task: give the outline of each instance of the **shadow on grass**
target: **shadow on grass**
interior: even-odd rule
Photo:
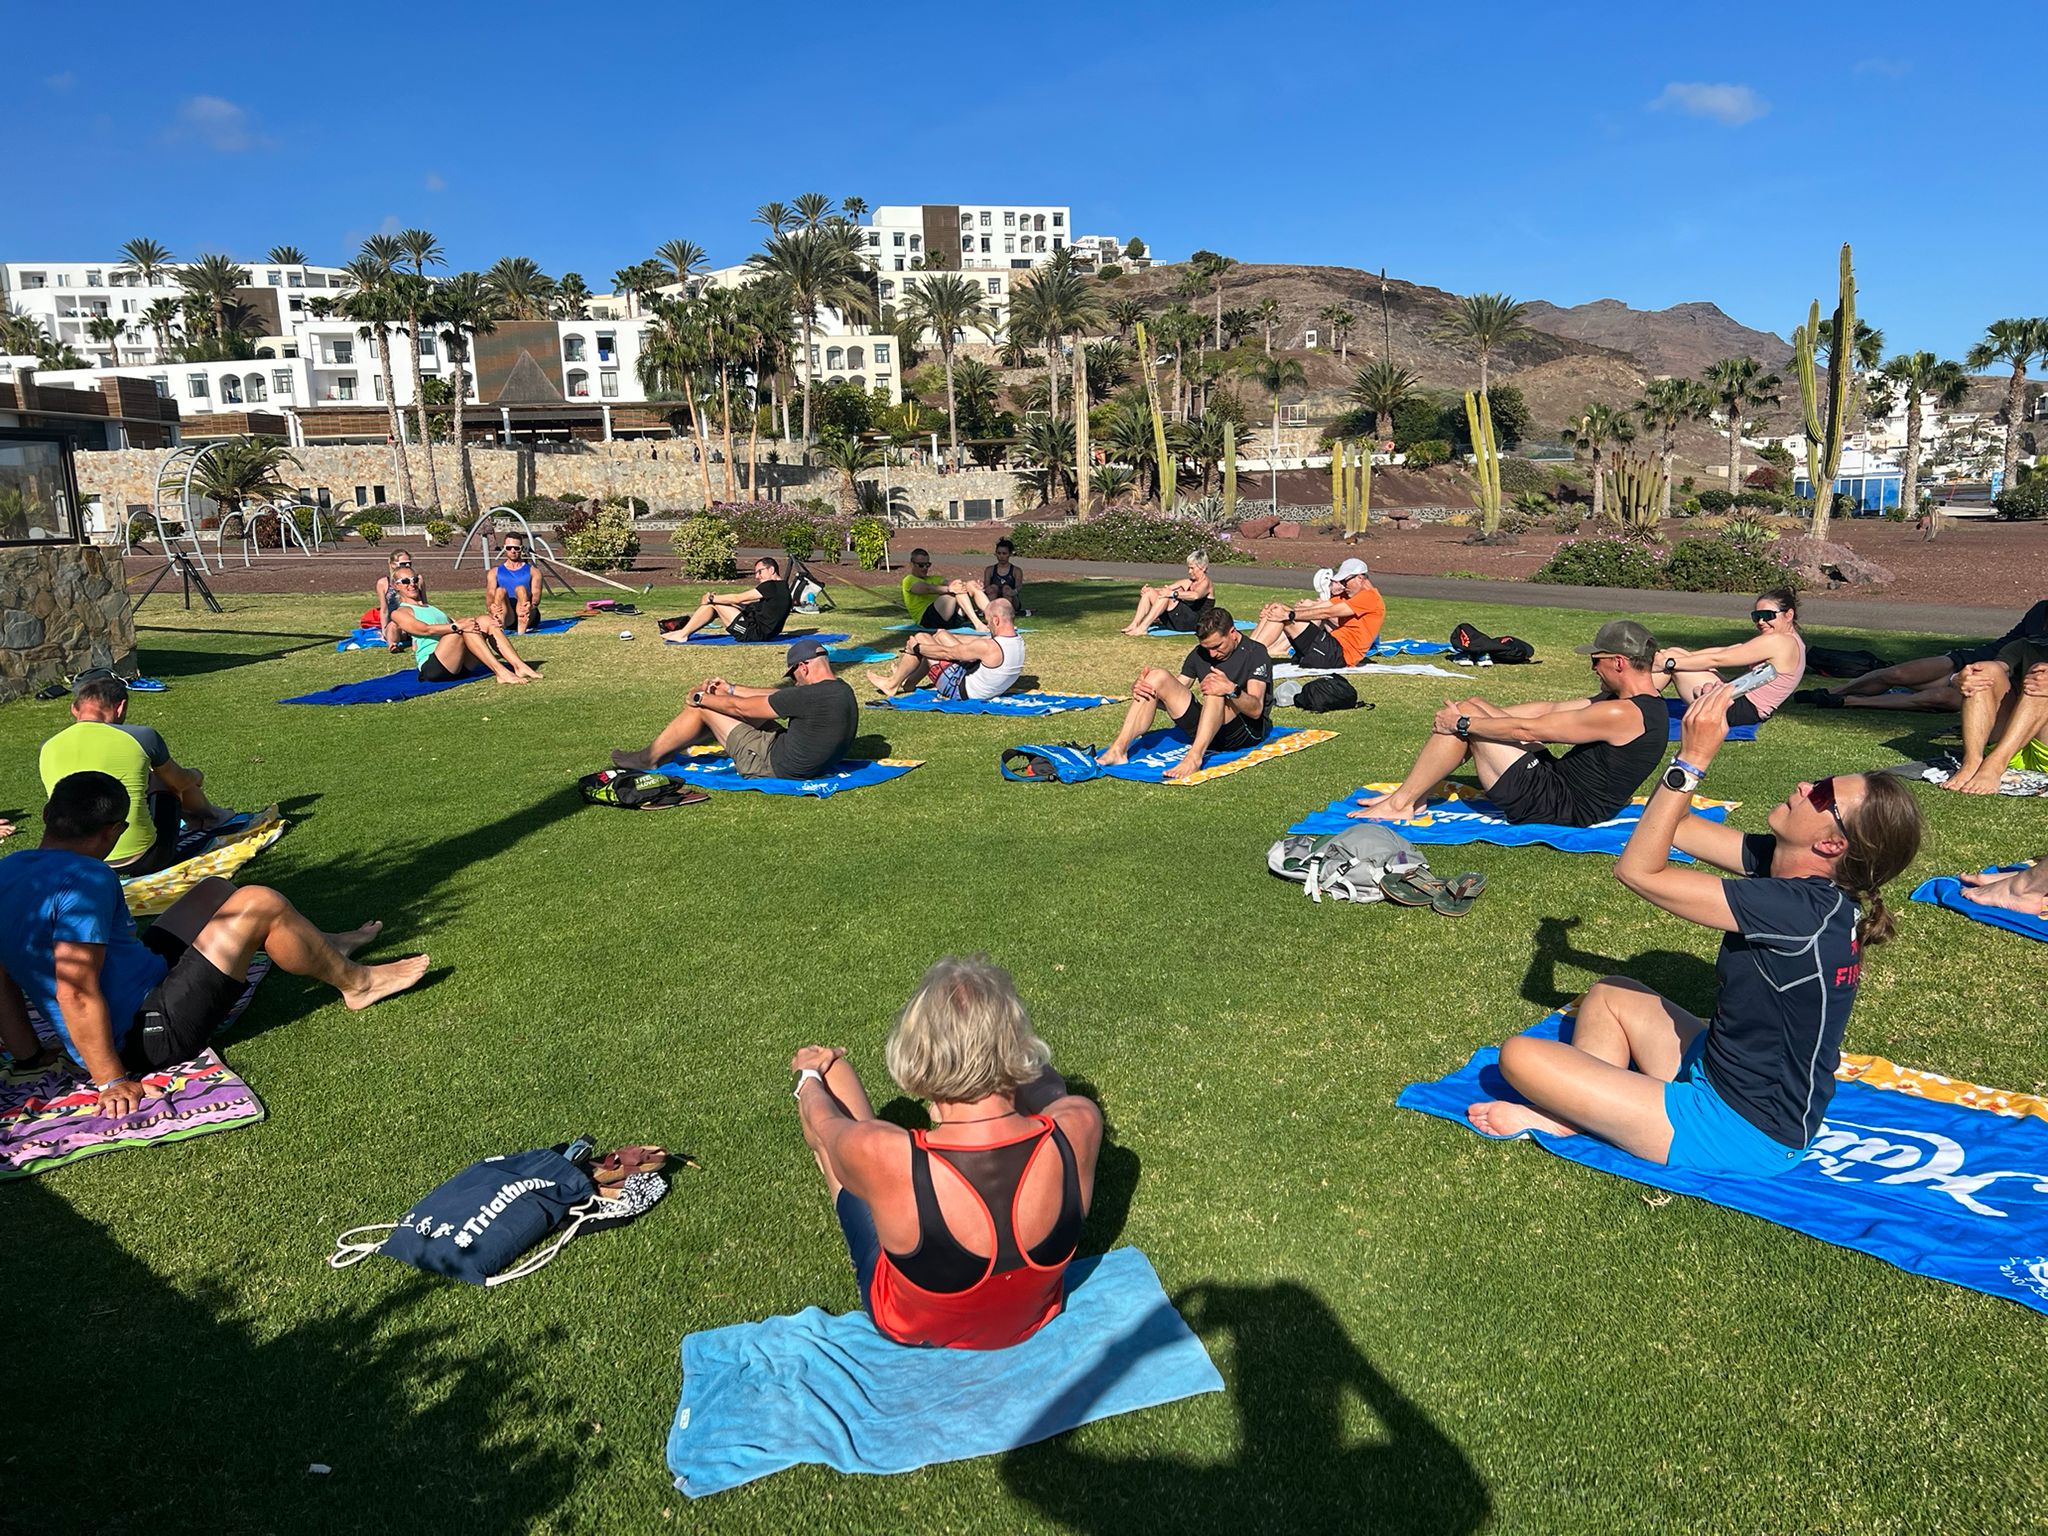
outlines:
[[[352,1277],[327,1282],[384,1297],[355,1308],[331,1299],[313,1317],[280,1333],[257,1332],[231,1315],[244,1300],[203,1281],[192,1295],[166,1283],[45,1186],[23,1181],[5,1191],[11,1237],[0,1248],[0,1281],[19,1320],[9,1352],[10,1376],[48,1407],[20,1424],[0,1457],[10,1529],[148,1531],[414,1529],[424,1508],[456,1513],[466,1529],[513,1530],[544,1526],[580,1476],[606,1459],[536,1442],[528,1426],[570,1420],[575,1407],[539,1389],[533,1359],[501,1343],[480,1350],[451,1323],[425,1320],[434,1283],[421,1276],[390,1291]]]
[[[1485,1484],[1464,1453],[1356,1347],[1339,1320],[1315,1292],[1293,1281],[1265,1286],[1199,1283],[1175,1297],[1175,1305],[1212,1351],[1222,1342],[1230,1365],[1229,1399],[1239,1420],[1239,1446],[1233,1459],[1219,1466],[1176,1456],[1100,1456],[1079,1450],[1066,1435],[1012,1452],[1002,1460],[1002,1477],[1009,1491],[1069,1529],[1101,1533],[1360,1530],[1461,1536],[1485,1522],[1492,1506]],[[1360,1407],[1373,1422],[1359,1430],[1346,1425]]]
[[[1526,1000],[1550,1011],[1579,998],[1590,985],[1608,975],[1625,975],[1652,988],[1670,1000],[1704,1017],[1710,1016],[1716,994],[1713,963],[1696,955],[1666,950],[1652,950],[1624,960],[1581,949],[1573,942],[1572,933],[1582,919],[1549,917],[1540,920],[1520,993]],[[1558,969],[1562,964],[1587,973],[1586,979],[1568,987],[1559,986]]]
[[[333,647],[337,636],[255,635],[259,638],[296,639],[305,643],[259,649],[227,648],[216,650],[165,647],[142,638],[143,633],[190,635],[190,630],[168,630],[138,633],[138,653],[146,674],[166,680],[193,677],[247,665],[272,661],[309,650]],[[255,633],[245,631],[221,631],[220,638],[240,640]]]

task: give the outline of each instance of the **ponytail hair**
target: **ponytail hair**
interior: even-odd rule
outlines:
[[[1758,594],[1759,599],[1774,602],[1783,610],[1794,618],[1795,625],[1798,621],[1798,600],[1796,590],[1788,585],[1763,591]]]
[[[1919,803],[1903,780],[1891,775],[1865,775],[1863,799],[1845,819],[1847,848],[1836,860],[1833,878],[1837,885],[1852,894],[1863,908],[1857,931],[1858,946],[1866,947],[1888,941],[1895,932],[1895,919],[1883,900],[1882,887],[1905,870],[1918,853],[1924,829]]]

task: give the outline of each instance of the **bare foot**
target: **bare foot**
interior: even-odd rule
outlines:
[[[1964,899],[1981,906],[2015,911],[2028,915],[2041,915],[2048,904],[2048,877],[2040,866],[2032,869],[1998,874],[1967,873],[1961,876]]]
[[[1413,805],[1401,805],[1394,794],[1389,793],[1372,797],[1361,803],[1360,807],[1348,812],[1347,816],[1352,819],[1395,822],[1411,820],[1416,813]]]
[[[1504,1101],[1484,1101],[1468,1106],[1467,1120],[1483,1134],[1496,1137],[1511,1137],[1534,1131],[1557,1136],[1577,1135],[1575,1128],[1541,1113],[1532,1106]]]
[[[523,685],[528,679],[518,674],[507,671],[494,674],[495,679],[498,683],[508,685]]]
[[[1972,774],[1960,769],[1942,786],[1965,794],[1980,795],[1995,795],[1999,793],[2003,776],[2003,764],[1984,762]]]
[[[611,761],[615,768],[628,771],[645,771],[653,766],[653,759],[651,753],[643,751],[637,752],[621,749],[613,751],[610,755]]]
[[[885,698],[892,698],[896,695],[893,683],[888,679],[872,671],[868,671],[865,675],[872,686]]]
[[[1101,766],[1116,766],[1125,764],[1128,760],[1127,753],[1124,749],[1113,747],[1099,754],[1096,761]]]
[[[350,931],[339,933],[328,933],[324,935],[328,942],[343,956],[350,956],[373,941],[381,932],[383,924],[380,920],[371,920]]]
[[[1202,770],[1202,760],[1190,752],[1177,764],[1163,773],[1163,779],[1176,780],[1191,777]]]
[[[1142,637],[1145,633],[1144,629],[1133,627],[1125,627],[1119,631],[1121,634],[1132,637]]]
[[[413,986],[421,980],[429,966],[429,956],[422,954],[383,964],[359,967],[363,979],[359,986],[342,989],[343,1000],[351,1010],[361,1010]]]

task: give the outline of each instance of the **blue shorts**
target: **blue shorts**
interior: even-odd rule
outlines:
[[[881,1250],[869,1205],[842,1187],[835,1201],[835,1210],[849,1254],[857,1284],[862,1310],[872,1315],[871,1290]]]
[[[1684,1053],[1677,1077],[1665,1086],[1664,1108],[1673,1130],[1666,1166],[1700,1172],[1769,1177],[1789,1172],[1804,1159],[1805,1149],[1786,1146],[1753,1125],[1719,1095],[1698,1066],[1708,1034],[1703,1029]]]

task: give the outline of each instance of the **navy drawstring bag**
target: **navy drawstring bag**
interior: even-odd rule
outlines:
[[[359,1227],[341,1235],[329,1265],[341,1269],[377,1252],[420,1270],[481,1286],[493,1286],[528,1274],[550,1260],[603,1205],[589,1175],[558,1147],[483,1158],[442,1183],[417,1202],[399,1222]],[[523,1264],[517,1260],[560,1228],[564,1229],[548,1247]],[[389,1234],[380,1241],[362,1241],[360,1235],[388,1230]]]

